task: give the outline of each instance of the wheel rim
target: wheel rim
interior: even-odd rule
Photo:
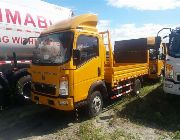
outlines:
[[[95,112],[99,112],[101,108],[101,103],[102,105],[101,98],[98,96],[97,96],[93,99],[92,106],[92,107]]]
[[[29,80],[27,83],[26,81],[23,85],[19,82],[17,83],[18,93],[22,95],[26,98],[29,99],[30,98],[31,90],[31,83]],[[22,79],[25,78],[24,76]]]
[[[22,95],[26,98],[30,98],[31,88],[31,82],[26,82],[23,87],[22,91]]]

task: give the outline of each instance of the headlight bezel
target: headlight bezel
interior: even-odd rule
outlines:
[[[60,78],[59,87],[59,95],[63,97],[65,97],[69,96],[69,84],[68,77],[67,76],[63,76]]]

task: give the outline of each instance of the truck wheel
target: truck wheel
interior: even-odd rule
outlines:
[[[17,94],[18,94],[24,97],[24,98],[28,98],[26,99],[30,98],[31,94],[31,79],[30,75],[26,75],[28,76],[24,76],[19,79],[18,80],[16,84],[16,88]]]
[[[136,79],[134,83],[133,92],[134,95],[138,95],[140,92],[141,87],[141,83],[140,79]]]
[[[88,102],[88,109],[90,117],[94,117],[100,114],[102,110],[103,104],[102,96],[100,92],[98,91],[94,91],[90,96]]]

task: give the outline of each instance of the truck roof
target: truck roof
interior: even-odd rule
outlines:
[[[98,19],[97,15],[93,14],[84,14],[82,15],[73,17],[69,19],[62,21],[59,22],[51,26],[43,31],[42,34],[45,34],[54,32],[61,31],[69,29],[74,29],[78,28],[81,29],[81,28],[89,30],[96,32],[97,32],[97,28],[96,28],[98,20]]]

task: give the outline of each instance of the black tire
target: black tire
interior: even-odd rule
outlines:
[[[88,100],[88,112],[90,117],[94,117],[100,114],[102,110],[103,106],[103,99],[101,93],[98,91],[94,91],[90,96]]]
[[[136,79],[134,83],[133,92],[134,95],[139,95],[141,87],[142,87],[140,79]]]
[[[25,99],[30,99],[31,93],[31,79],[30,75],[26,75],[28,76],[24,76],[18,79],[18,81],[16,83],[16,91],[15,98],[16,102],[21,103],[19,104],[23,104],[25,103]]]

